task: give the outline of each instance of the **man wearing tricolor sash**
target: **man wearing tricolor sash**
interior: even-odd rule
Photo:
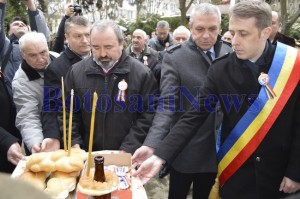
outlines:
[[[220,139],[220,147],[217,155],[218,165],[218,177],[220,184],[220,195],[222,199],[269,199],[282,198],[300,190],[300,87],[299,83],[300,75],[300,52],[295,48],[279,43],[272,45],[268,39],[271,32],[271,24],[272,18],[270,5],[260,1],[242,1],[234,6],[230,11],[229,30],[233,34],[232,45],[235,52],[221,58],[211,66],[204,84],[198,97],[200,110],[191,109],[183,115],[157,149],[154,154],[141,165],[134,175],[139,176],[144,183],[156,174],[164,162],[171,163],[178,153],[193,135],[194,130],[203,124],[210,111],[214,110],[215,105],[219,100],[224,115]]]

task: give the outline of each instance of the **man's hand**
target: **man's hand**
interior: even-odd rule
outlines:
[[[150,147],[146,146],[141,146],[141,147],[137,149],[134,153],[132,157],[133,166],[135,167],[140,165],[151,156],[153,155],[154,151],[154,149]]]
[[[289,194],[297,192],[299,189],[300,191],[300,183],[294,181],[286,177],[284,177],[280,185],[279,191],[283,191],[285,193],[289,193]]]
[[[74,8],[72,4],[68,4],[65,9],[65,15],[69,17],[73,16],[74,14]]]
[[[41,144],[40,143],[38,144],[33,144],[31,149],[31,153],[36,153],[41,152]]]
[[[22,154],[21,145],[20,147],[19,143],[15,143],[11,145],[7,152],[7,160],[12,163],[12,164],[17,165],[19,161],[25,159],[24,155]]]
[[[142,163],[140,167],[139,167],[137,171],[133,170],[132,171],[132,175],[135,177],[139,177],[143,185],[144,184],[146,183],[159,172],[165,162],[164,160],[154,155],[152,155],[152,156]]]
[[[55,151],[59,149],[60,149],[60,141],[58,139],[50,138],[46,138],[42,141],[41,148],[41,152],[46,152]]]
[[[80,145],[78,144],[76,144],[71,147],[73,148],[80,148]]]
[[[30,11],[36,11],[36,7],[33,0],[22,0],[22,1],[25,5]]]

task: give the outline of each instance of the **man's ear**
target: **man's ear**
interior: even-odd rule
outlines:
[[[272,33],[272,28],[270,27],[266,27],[268,28],[264,28],[262,32],[262,36],[264,39],[268,39],[269,38],[271,33]]]

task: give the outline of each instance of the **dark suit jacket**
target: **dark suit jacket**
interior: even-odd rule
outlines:
[[[295,39],[294,39],[283,34],[279,32],[278,32],[275,37],[273,41],[272,40],[272,44],[275,44],[277,41],[293,47],[295,47],[296,46]]]
[[[285,176],[295,181],[300,182],[300,101],[300,85],[298,81],[298,85],[277,119],[260,145],[242,166],[238,170],[225,184],[221,189],[221,199],[233,199],[243,198],[251,199],[280,198],[285,195],[278,191],[282,179]],[[250,105],[247,99],[252,98],[257,95],[261,87],[256,78],[252,73],[250,68],[244,65],[243,61],[237,58],[235,52],[228,56],[216,62],[209,71],[203,88],[200,94],[201,108],[204,108],[203,100],[208,96],[212,94],[218,96],[224,115],[222,126],[222,133],[221,142],[222,144],[230,132],[247,110]],[[197,112],[191,109],[183,115],[179,121],[164,140],[160,147],[156,149],[155,154],[168,161],[172,161],[176,154],[193,135],[193,131],[204,123],[209,112],[203,111]],[[229,110],[226,109],[226,104],[220,96],[221,94],[235,95],[240,99],[244,96],[246,100],[242,100],[240,109],[237,111],[233,108]],[[274,47],[269,47],[264,58],[264,63],[259,66],[259,72],[263,72],[268,73],[274,53]]]
[[[161,92],[164,110],[157,110],[152,126],[146,139],[144,145],[156,148],[160,142],[168,133],[170,129],[177,121],[183,113],[189,109],[192,105],[191,99],[196,96],[202,86],[211,62],[204,52],[198,48],[192,38],[180,45],[170,47],[166,52],[164,56],[162,65]],[[176,158],[172,164],[173,168],[180,172],[187,173],[216,172],[216,163],[215,138],[214,134],[215,126],[215,113],[212,113],[206,121],[204,126],[194,131],[198,132],[187,145],[186,144],[182,152],[178,153]],[[221,40],[218,40],[214,46],[216,58],[232,51],[228,45],[224,45]],[[174,101],[170,100],[170,96],[174,98]]]

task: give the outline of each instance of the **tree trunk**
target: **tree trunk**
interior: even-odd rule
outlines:
[[[194,1],[195,0],[190,0],[190,1],[186,7],[186,0],[179,0],[179,8],[181,13],[180,24],[182,25],[186,25],[187,23],[186,14],[188,10],[191,6]]]
[[[281,15],[282,27],[281,31],[283,34],[287,34],[292,26],[296,21],[299,18],[300,14],[300,4],[298,8],[298,9],[290,18],[290,20],[288,20],[287,7],[287,2],[286,0],[282,0],[280,1]]]

